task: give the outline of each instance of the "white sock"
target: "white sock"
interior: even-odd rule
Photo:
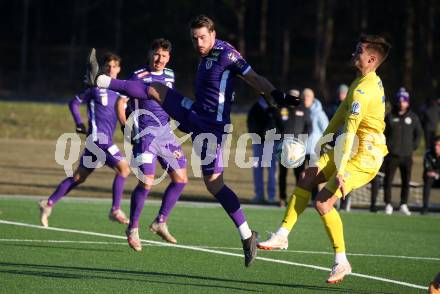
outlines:
[[[250,238],[252,235],[252,233],[249,226],[247,222],[246,221],[238,227],[239,233],[242,240],[244,240]]]
[[[349,263],[347,258],[345,252],[339,252],[341,253],[336,253],[335,256],[335,263],[338,264],[347,264]]]
[[[99,75],[96,82],[97,86],[103,88],[108,88],[110,84],[112,78],[106,75]]]
[[[285,228],[281,227],[277,230],[276,234],[279,235],[286,237],[288,237],[288,236],[290,232]]]

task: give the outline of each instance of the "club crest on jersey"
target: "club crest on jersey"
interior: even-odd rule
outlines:
[[[409,125],[413,122],[412,121],[411,117],[406,117],[404,120],[405,123]]]
[[[214,62],[210,59],[207,59],[206,63],[205,64],[206,69],[208,70],[212,67],[213,63]]]
[[[358,101],[354,101],[352,104],[351,109],[351,114],[354,115],[359,115],[361,110],[361,105]]]
[[[361,94],[365,94],[365,92],[363,90],[359,89],[355,90]]]

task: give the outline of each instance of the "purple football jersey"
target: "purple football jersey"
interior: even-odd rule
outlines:
[[[97,133],[104,133],[108,138],[108,145],[112,142],[113,135],[117,124],[117,116],[115,106],[117,100],[120,94],[111,90],[94,87],[86,90],[83,94],[76,96],[77,101],[81,103],[87,103],[88,108],[87,109],[89,124],[89,130],[88,128],[89,135],[93,135],[93,140],[97,141]]]
[[[234,99],[234,91],[237,75],[245,75],[250,71],[251,67],[243,58],[237,50],[233,46],[226,42],[221,40],[216,40],[214,45],[210,53],[202,58],[199,63],[196,77],[195,100],[192,108],[202,119],[215,125],[223,126],[230,123],[231,105]]]
[[[168,124],[169,120],[169,116],[163,109],[159,103],[152,99],[130,99],[130,108],[132,111],[140,109],[147,110],[151,112],[155,117],[148,115],[142,115],[138,118],[138,122],[135,121],[135,129],[137,123],[140,130],[142,130],[148,127],[158,127],[160,126],[157,120],[159,120],[161,125],[164,126]],[[166,68],[161,72],[151,72],[148,67],[144,67],[135,71],[129,80],[140,80],[147,84],[154,82],[158,82],[163,84],[169,87],[169,88],[173,88],[175,80],[173,70]]]

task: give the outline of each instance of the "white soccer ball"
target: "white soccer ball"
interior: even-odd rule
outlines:
[[[281,143],[277,150],[279,157],[279,159],[282,165],[287,168],[295,168],[299,166],[304,162],[306,153],[306,148],[304,142],[296,138],[288,138],[283,140],[282,145]]]

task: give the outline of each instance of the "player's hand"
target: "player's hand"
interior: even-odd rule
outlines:
[[[126,135],[125,132],[125,125],[121,125],[121,130],[124,140],[125,141],[129,142],[133,145],[134,145],[134,141],[132,135],[130,134]]]
[[[277,106],[281,107],[292,106],[297,106],[299,105],[301,101],[300,97],[293,96],[289,94],[283,92],[277,89],[276,89],[271,92],[271,95],[277,105]]]
[[[342,196],[342,197],[345,201],[345,196],[346,196],[344,184],[345,183],[344,176],[339,174],[337,174],[335,180],[336,184],[338,189],[340,189]]]
[[[428,177],[437,178],[439,177],[439,174],[434,171],[428,171],[427,174]]]
[[[76,132],[82,134],[87,134],[87,130],[84,124],[82,123],[78,124],[76,126]]]

